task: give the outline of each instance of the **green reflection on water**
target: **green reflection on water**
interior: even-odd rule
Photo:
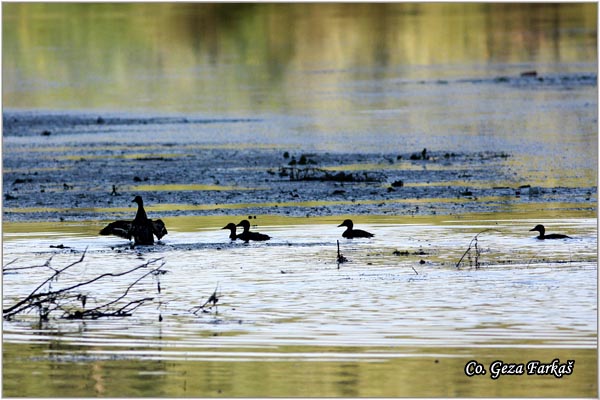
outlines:
[[[411,78],[436,79],[458,72],[452,68],[438,69],[439,65],[453,66],[532,62],[542,64],[596,62],[596,4],[351,4],[242,4],[110,3],[99,4],[37,3],[3,3],[3,101],[5,107],[36,108],[154,108],[162,110],[267,110],[297,110],[309,108],[324,111],[352,109],[356,106],[343,96],[332,102],[320,100],[320,89],[335,93],[347,79],[398,77],[399,66],[433,66],[421,69]]]
[[[352,353],[358,356],[371,353],[369,349],[332,347],[279,349],[283,352],[308,353],[316,351],[326,359],[329,352],[347,352],[351,359],[340,361],[270,361],[266,360],[240,361],[139,360],[119,359],[68,358],[74,349],[63,346],[59,342],[46,345],[3,343],[3,395],[11,397],[78,397],[83,396],[124,397],[180,397],[420,397],[528,397],[534,394],[541,397],[597,397],[597,358],[595,349],[513,348],[397,348],[384,350],[400,354],[401,358],[391,358],[373,362],[353,360]],[[550,363],[555,357],[564,362],[575,359],[575,367],[572,375],[557,379],[551,376],[504,376],[495,381],[487,375],[468,378],[463,372],[465,364],[473,358],[488,368],[494,360],[502,360],[508,363],[527,363],[530,359]],[[59,357],[66,350],[67,359]]]

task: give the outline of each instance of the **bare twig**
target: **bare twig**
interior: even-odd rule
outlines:
[[[215,307],[215,313],[218,313],[217,306],[217,302],[218,304],[220,294],[218,294],[218,282],[217,285],[213,293],[212,294],[205,303],[200,306],[193,307],[189,310],[196,316],[199,311],[208,312],[205,308],[213,309],[211,308]],[[191,311],[194,310],[196,311]]]
[[[153,300],[152,296],[140,299],[134,300],[129,302],[120,308],[114,311],[110,311],[104,312],[98,310],[98,308],[90,310],[70,312],[66,312],[62,317],[66,319],[97,319],[103,317],[124,317],[131,316],[133,311],[148,301],[152,301]]]
[[[57,270],[51,267],[50,268],[50,263],[54,255],[52,255],[46,260],[44,264],[40,265],[28,266],[18,267],[6,268],[10,265],[17,261],[17,259],[14,260],[6,264],[3,268],[3,274],[9,272],[25,270],[40,268],[49,268],[55,271]]]
[[[45,280],[39,285],[26,297],[12,306],[7,309],[3,309],[4,318],[9,318],[14,315],[29,307],[26,303],[32,303],[33,300],[36,300],[45,296],[50,297],[59,293],[52,292],[44,293],[40,293],[36,294],[37,291],[50,282],[56,278],[59,274],[72,267],[82,262],[85,256],[86,251],[84,251],[80,259],[74,262],[59,270],[55,270],[54,274]],[[44,265],[49,267],[49,263],[52,258],[52,255]],[[65,291],[69,289],[65,289],[60,291]],[[22,305],[26,306],[22,308],[18,308],[24,306]]]
[[[122,310],[126,308],[127,305],[115,311],[110,312],[110,311],[101,312],[102,309],[108,310],[110,306],[119,302],[127,296],[132,288],[143,279],[151,274],[155,275],[157,271],[161,269],[165,264],[164,260],[160,266],[142,275],[127,287],[123,294],[115,299],[91,309],[82,311],[80,313],[76,312],[75,314],[82,314],[75,317],[70,313],[68,311],[63,318],[74,318],[80,319],[90,317],[94,319],[100,316],[125,316]],[[144,264],[124,273],[112,276],[118,276],[129,273],[148,266],[152,263],[161,260],[160,259],[151,260]],[[149,297],[144,299],[138,300],[129,303],[127,304],[140,303],[135,308],[139,307],[143,301],[152,301],[155,298]],[[90,283],[98,279],[87,281]],[[84,285],[89,283],[79,284]]]
[[[479,259],[480,253],[478,245],[478,239],[479,235],[485,232],[492,231],[500,232],[498,230],[491,228],[482,231],[476,234],[471,240],[467,249],[457,263],[455,268],[459,268],[463,260],[467,255],[471,256],[470,252],[473,247],[475,250],[475,264],[476,268],[479,268]]]
[[[3,266],[3,270],[8,266],[14,263],[19,259],[17,258],[14,259]]]
[[[340,264],[344,263],[348,261],[346,257],[344,257],[340,250],[340,247],[339,240],[337,240],[337,259],[338,269],[340,268]]]
[[[3,310],[3,317],[8,320],[15,315],[37,309],[41,320],[47,320],[50,314],[56,310],[63,310],[62,318],[74,319],[89,318],[97,318],[105,316],[124,316],[131,315],[131,312],[145,302],[154,299],[150,296],[138,300],[134,300],[115,310],[109,309],[127,297],[133,287],[150,274],[157,274],[167,272],[160,269],[165,265],[164,261],[159,266],[147,272],[128,285],[124,292],[117,298],[85,311],[85,307],[88,296],[81,293],[73,293],[74,290],[81,288],[108,277],[121,277],[147,267],[163,259],[157,258],[125,271],[116,273],[105,273],[94,277],[86,281],[73,284],[57,290],[51,290],[51,282],[58,279],[59,275],[68,269],[82,262],[85,256],[85,251],[80,259],[60,269],[54,269],[54,273],[40,284],[27,296],[13,305]],[[66,301],[81,301],[82,310],[73,311],[67,310],[62,304]],[[39,290],[47,284],[49,289],[43,293]],[[45,265],[49,265],[50,258]]]

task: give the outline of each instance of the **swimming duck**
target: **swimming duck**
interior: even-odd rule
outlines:
[[[568,236],[561,234],[555,234],[545,235],[545,228],[543,225],[539,224],[529,231],[535,231],[539,232],[539,236],[536,238],[542,240],[547,239],[559,239],[572,238]]]
[[[129,240],[133,237],[136,245],[151,245],[154,243],[153,236],[154,234],[159,240],[168,233],[163,221],[159,219],[154,221],[148,218],[144,209],[141,196],[136,196],[132,201],[138,203],[138,209],[135,217],[133,221],[118,220],[109,224],[99,232],[102,235],[115,235]]]
[[[345,238],[351,239],[356,238],[369,238],[374,236],[374,235],[370,233],[363,230],[357,229],[353,229],[353,224],[352,220],[348,219],[347,219],[337,227],[340,227],[344,226],[348,228],[343,232],[342,236]]]
[[[221,229],[229,229],[230,231],[230,233],[229,238],[233,241],[237,239],[236,229],[237,229],[235,224],[233,223],[229,223],[224,227]]]
[[[236,237],[248,243],[250,240],[259,241],[265,241],[270,239],[270,236],[256,232],[250,232],[250,222],[247,220],[243,220],[236,226],[243,226],[243,232]]]

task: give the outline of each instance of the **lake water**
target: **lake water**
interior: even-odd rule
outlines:
[[[106,273],[115,274],[159,258],[167,274],[142,279],[129,295],[132,300],[152,296],[129,317],[71,321],[55,317],[41,323],[34,313],[3,321],[3,395],[10,397],[407,397],[597,397],[597,5],[387,4],[25,4],[3,3],[3,267],[3,309],[29,293],[53,272],[50,268],[13,269],[41,265],[60,268],[86,257],[50,286],[55,289]],[[131,197],[142,192],[151,218],[163,218],[170,232],[157,246],[130,249],[126,240],[96,234],[110,220],[132,217]],[[326,171],[386,174],[385,180],[374,182],[292,182],[273,172],[290,161],[281,156],[285,150],[296,156],[306,153]],[[493,361],[526,365],[531,360],[549,363],[575,361],[572,373],[561,378],[527,374],[490,379]],[[85,289],[88,308],[120,296],[136,276],[106,277]],[[230,243],[223,226],[247,217],[272,239],[265,243]],[[346,218],[377,235],[372,239],[345,240],[337,226]],[[573,239],[538,241],[530,228],[542,222],[550,233],[566,233]],[[467,377],[464,368],[472,359],[486,367],[487,375]],[[218,311],[193,313],[217,289]],[[474,251],[455,267],[478,232],[478,269]],[[80,297],[59,301],[64,310],[81,308]],[[336,264],[337,240],[347,263]],[[425,148],[431,159],[410,160]],[[110,196],[110,185],[116,185],[120,196]],[[389,187],[400,179],[404,187]]]
[[[350,261],[336,266],[337,220],[322,219],[309,225],[297,225],[293,219],[278,219],[280,224],[260,227],[274,238],[269,243],[231,244],[219,224],[191,232],[179,231],[174,218],[169,221],[171,231],[158,250],[129,250],[121,239],[89,236],[83,232],[37,232],[42,238],[29,239],[23,234],[5,234],[4,260],[19,259],[12,266],[41,265],[54,253],[51,263],[56,269],[75,261],[86,248],[85,263],[52,286],[56,288],[103,273],[121,271],[162,256],[169,272],[160,278],[161,294],[157,293],[155,280],[149,279],[131,297],[156,296],[130,318],[72,322],[52,321],[37,327],[34,316],[4,324],[4,392],[30,396],[40,395],[39,385],[24,382],[43,381],[44,393],[68,395],[134,396],[145,395],[193,396],[415,396],[472,395],[525,396],[531,390],[548,395],[557,391],[585,396],[596,389],[596,224],[594,219],[553,220],[552,229],[572,234],[576,239],[540,242],[526,232],[536,221],[451,220],[391,219],[361,226],[377,234],[373,240],[341,241],[341,251]],[[467,378],[462,371],[471,358],[487,366],[497,358],[509,363],[575,359],[574,375],[559,380],[553,377],[503,377],[496,383],[487,376]],[[29,292],[49,273],[45,270],[4,275],[4,297],[9,300]],[[89,295],[88,306],[117,297],[133,279],[108,279],[83,291]],[[474,235],[487,228],[494,229],[479,236],[481,268],[455,266]],[[192,308],[203,304],[218,286],[218,313],[194,315]],[[427,376],[443,376],[438,384],[430,386]],[[58,253],[48,246],[60,244],[71,248]],[[121,370],[118,383],[113,383],[111,376]],[[409,251],[407,256],[394,251]]]

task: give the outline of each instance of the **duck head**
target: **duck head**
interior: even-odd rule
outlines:
[[[224,227],[221,229],[227,229],[232,231],[233,232],[237,231],[236,230],[236,225],[233,223],[229,223]]]
[[[545,227],[543,225],[539,224],[534,227],[535,228],[530,229],[530,231],[538,231],[542,237],[545,233]]]
[[[349,219],[347,219],[343,221],[338,227],[342,227],[344,226],[350,229],[354,228],[353,227],[353,221]]]
[[[250,228],[250,222],[247,220],[242,220],[241,222],[236,225],[236,226],[240,226],[243,227],[244,231],[248,231]]]
[[[131,201],[136,203],[140,206],[144,205],[143,204],[143,201],[141,197],[141,196],[138,195]]]
[[[230,233],[229,238],[232,240],[236,240],[237,238],[236,225],[233,223],[229,223],[224,227],[221,229],[226,229],[230,230]]]

